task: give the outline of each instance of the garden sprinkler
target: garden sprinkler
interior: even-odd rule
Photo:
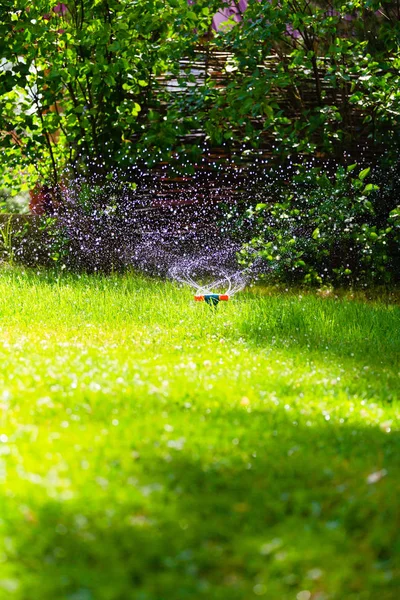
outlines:
[[[239,270],[231,275],[222,271],[220,278],[213,281],[207,285],[203,285],[199,283],[193,278],[189,272],[177,272],[172,268],[169,273],[178,281],[189,285],[197,291],[193,297],[195,302],[205,302],[211,308],[216,310],[220,301],[229,301],[235,293],[243,289],[246,281],[242,273]],[[214,293],[210,290],[225,288],[225,293]]]
[[[229,299],[229,295],[227,294],[219,294],[210,293],[206,294],[200,295],[195,295],[194,298],[195,301],[200,302],[205,301],[209,306],[214,308],[216,309],[220,301],[228,301]]]

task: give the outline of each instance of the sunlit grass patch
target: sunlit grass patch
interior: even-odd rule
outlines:
[[[0,273],[0,403],[2,410],[0,444],[2,560],[0,564],[0,598],[54,600],[149,600],[195,598],[240,600],[259,596],[274,599],[397,599],[399,462],[398,407],[400,360],[400,308],[388,301],[367,303],[351,299],[285,292],[263,295],[249,289],[215,310],[193,302],[190,290],[137,276],[93,277],[56,276],[15,271]]]

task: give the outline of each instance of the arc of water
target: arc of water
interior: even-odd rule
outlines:
[[[245,284],[245,279],[240,271],[232,275],[225,274],[219,279],[213,281],[205,286],[198,283],[188,274],[181,276],[174,276],[179,282],[191,285],[200,295],[203,294],[212,293],[224,284],[227,284],[224,294],[232,296],[243,288]]]

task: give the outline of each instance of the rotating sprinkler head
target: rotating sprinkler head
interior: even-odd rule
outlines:
[[[211,308],[216,309],[220,301],[227,301],[231,299],[233,295],[244,288],[246,280],[241,271],[237,271],[231,274],[227,273],[220,269],[220,278],[213,281],[207,284],[197,282],[189,272],[185,273],[175,269],[171,269],[169,274],[181,283],[189,284],[196,292],[193,299],[197,302],[205,302]],[[225,289],[225,293],[213,293],[211,290],[221,289]]]
[[[227,294],[217,294],[209,293],[211,294],[196,295],[194,296],[194,300],[200,302],[205,301],[209,306],[213,307],[217,307],[220,301],[228,301],[229,299],[229,295]]]

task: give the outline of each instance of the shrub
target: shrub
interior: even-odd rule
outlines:
[[[286,0],[225,2],[140,0],[133,2],[126,0],[71,0],[68,4],[6,0],[0,18],[0,140],[5,168],[0,174],[4,186],[14,185],[18,176],[47,185],[59,184],[66,164],[94,175],[124,161],[133,162],[140,156],[152,161],[171,160],[175,153],[188,154],[194,163],[203,154],[198,140],[247,150],[259,145],[280,156],[296,153],[342,156],[345,150],[362,142],[376,152],[398,136],[399,97],[399,8],[394,2],[369,0],[320,3]],[[222,9],[232,17],[212,32],[213,16]]]
[[[250,264],[257,260],[264,264],[267,277],[272,280],[300,282],[306,284],[363,285],[373,283],[387,283],[399,280],[400,207],[392,206],[383,214],[380,190],[376,183],[368,182],[370,168],[362,169],[356,176],[357,164],[338,168],[332,178],[319,168],[308,169],[304,166],[299,166],[296,174],[287,186],[279,201],[258,203],[255,208],[246,212],[254,221],[254,237],[244,245],[240,253],[240,261],[244,264]]]
[[[210,78],[203,89],[194,89],[196,115],[204,122],[207,133],[214,143],[263,147],[271,154],[282,156],[297,154],[334,156],[341,161],[345,151],[360,152],[360,144],[379,154],[398,138],[399,124],[399,6],[392,2],[371,0],[315,3],[304,0],[271,0],[265,2],[249,1],[238,26],[229,27],[215,38],[215,44],[223,51],[229,51],[229,58],[225,66],[226,87]]]
[[[0,171],[0,178],[5,186],[15,184],[18,176],[48,185],[60,184],[65,165],[90,174],[108,171],[112,166],[124,160],[134,160],[143,148],[148,158],[170,150],[180,132],[181,125],[180,116],[169,104],[170,91],[162,84],[162,75],[179,76],[181,58],[191,53],[193,44],[207,30],[211,16],[201,3],[192,5],[183,0],[177,2],[113,0],[71,0],[67,3],[52,3],[42,0],[36,2],[5,0],[4,10],[0,11],[0,146],[3,152],[3,162],[8,168]]]

